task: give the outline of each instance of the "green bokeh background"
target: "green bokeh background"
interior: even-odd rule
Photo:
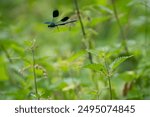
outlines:
[[[104,75],[97,73],[93,73],[91,70],[81,67],[90,63],[89,61],[83,45],[84,41],[81,28],[79,21],[68,25],[61,26],[57,28],[49,28],[43,23],[46,21],[52,21],[52,14],[53,10],[58,9],[60,12],[60,16],[54,20],[56,22],[65,16],[69,16],[73,19],[77,19],[77,13],[73,0],[0,0],[0,80],[0,99],[36,99],[32,66],[32,54],[30,50],[32,42],[36,40],[35,61],[38,68],[36,68],[38,91],[41,99],[109,99],[109,94],[107,80]],[[121,25],[124,33],[127,40],[127,44],[130,54],[134,56],[120,65],[111,78],[112,84],[113,99],[150,99],[150,60],[149,62],[150,54],[150,39],[149,26],[150,22],[149,18],[150,14],[150,4],[149,0],[115,0],[115,3],[119,19]],[[124,56],[124,50],[121,44],[122,36],[117,22],[115,18],[112,5],[111,0],[78,0],[81,16],[86,33],[87,40],[90,40],[92,44],[91,48],[93,51],[93,59],[95,63],[103,62],[103,56],[107,58],[108,63],[112,63],[117,57]],[[123,94],[124,89],[131,84],[131,88],[127,89],[126,88],[127,94]],[[95,55],[94,52],[99,53],[99,57]],[[45,70],[46,74],[42,74]]]

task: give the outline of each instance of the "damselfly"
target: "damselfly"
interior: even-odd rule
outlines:
[[[71,19],[70,21],[68,16],[65,17],[60,20],[61,21],[55,22],[53,20],[49,22],[45,22],[45,24],[48,24],[48,27],[51,28],[63,25],[70,23],[76,22],[77,20],[76,19],[72,20]],[[53,15],[53,19],[59,16],[59,11],[58,10],[54,10],[53,13],[52,17]],[[68,22],[68,20],[69,20],[69,21]]]

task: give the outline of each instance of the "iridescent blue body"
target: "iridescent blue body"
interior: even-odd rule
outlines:
[[[49,22],[45,22],[45,24],[48,24],[48,27],[51,28],[58,26],[63,25],[70,23],[76,22],[78,20],[70,20],[70,21],[59,23]]]
[[[56,27],[57,25],[53,22],[45,22],[45,24],[48,24],[48,27]]]

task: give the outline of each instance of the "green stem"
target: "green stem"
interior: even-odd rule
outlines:
[[[109,67],[107,63],[105,58],[104,57],[104,61],[107,73],[108,83],[110,96],[110,100],[112,100],[112,92],[111,79],[110,74]]]
[[[145,0],[145,41],[146,47],[145,45],[147,51],[148,43],[148,38],[147,40],[148,35],[147,37],[148,31],[148,6],[146,6],[147,2]]]
[[[87,40],[86,37],[85,28],[84,27],[80,13],[78,4],[77,0],[74,0],[75,6],[77,11],[77,15],[81,26],[83,36],[85,40]],[[93,63],[93,60],[92,55],[89,51],[88,53],[88,57],[91,63]],[[85,48],[88,49],[89,49],[89,45],[91,44],[89,40],[88,43],[88,47],[85,42],[84,44]]]
[[[115,0],[111,0],[112,2],[113,9],[115,17],[119,27],[122,38],[122,45],[123,45],[126,52],[128,55],[129,51],[127,45],[127,43],[125,35],[122,27],[118,16],[117,10],[115,4]]]
[[[74,0],[75,5],[76,7],[77,13],[80,23],[82,31],[83,36],[86,40],[86,35],[83,23],[81,18],[78,4],[77,0]]]
[[[33,48],[32,51],[32,56],[33,66],[33,70],[34,82],[35,89],[35,93],[37,97],[37,99],[39,99],[37,87],[37,79],[35,69],[35,53]]]
[[[110,95],[110,100],[112,100],[112,93],[111,80],[109,76],[108,78],[109,89]]]

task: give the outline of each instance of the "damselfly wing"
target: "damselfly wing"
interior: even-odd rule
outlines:
[[[69,17],[67,16],[62,18],[59,22],[54,22],[53,20],[51,22],[45,22],[45,24],[48,24],[48,26],[49,28],[53,28],[53,27],[61,26],[61,25],[69,24],[70,23],[76,22],[77,20],[75,19],[74,20],[69,20]],[[53,15],[52,16],[53,16],[53,19],[59,16],[59,11],[58,10],[55,10],[53,11]],[[69,20],[69,21],[68,20]]]

